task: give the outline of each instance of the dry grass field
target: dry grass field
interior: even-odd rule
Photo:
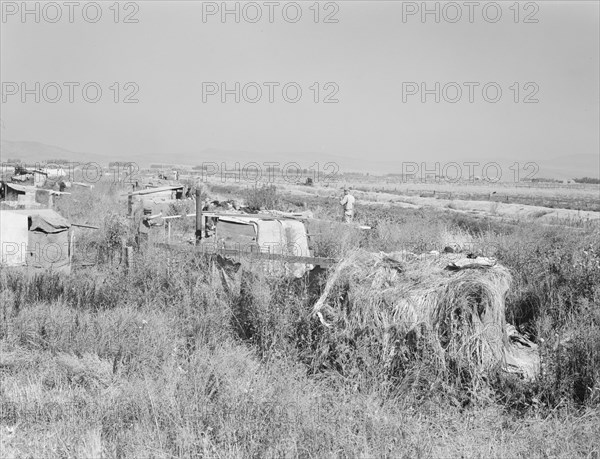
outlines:
[[[450,199],[484,201],[519,204],[556,208],[592,211],[600,211],[600,185],[586,184],[546,184],[514,183],[468,182],[454,184],[442,181],[430,183],[396,183],[392,182],[380,184],[357,183],[352,185],[356,190],[371,192],[380,192],[410,196],[433,197],[439,199]]]
[[[311,209],[335,205],[344,186],[351,186],[353,194],[363,206],[388,209],[397,207],[458,213],[506,223],[534,222],[544,225],[548,224],[591,229],[596,228],[600,217],[598,210],[600,190],[600,185],[574,185],[549,187],[545,186],[533,187],[513,187],[509,184],[492,185],[470,184],[393,184],[373,186],[340,179],[333,182],[317,182],[312,187],[281,180],[275,182],[280,194],[293,204],[300,206],[304,203]],[[210,183],[212,188],[222,196],[232,198],[256,188],[256,184],[213,177]],[[509,194],[513,191],[522,194],[525,189],[527,195]],[[518,196],[525,196],[522,200]]]
[[[349,226],[344,231],[323,231],[315,241],[315,255],[341,258],[360,248],[370,252],[406,250],[418,254],[454,245],[465,251],[494,256],[511,272],[512,280],[506,299],[506,319],[541,347],[542,370],[532,382],[498,371],[483,375],[451,367],[438,370],[425,348],[411,354],[403,367],[386,374],[365,340],[348,339],[337,363],[322,364],[331,337],[311,312],[330,274],[325,271],[310,279],[274,279],[251,273],[243,274],[239,292],[226,289],[213,259],[193,251],[175,258],[156,246],[135,255],[135,265],[127,270],[118,253],[122,243],[133,243],[134,233],[119,186],[99,183],[93,190],[81,189],[57,199],[56,209],[73,222],[99,225],[100,230],[78,229],[74,271],[69,277],[46,273],[31,278],[7,269],[0,270],[0,456],[4,458],[271,457],[411,457],[600,458],[600,241],[597,223],[575,230],[560,225],[548,226],[524,219],[518,223],[431,208],[406,208],[359,201],[356,220],[374,227],[368,233]],[[301,209],[305,203],[321,219],[339,219],[337,201],[314,193],[294,194],[280,188],[270,202],[282,210]],[[213,196],[250,197],[243,188],[214,184],[206,189]],[[193,223],[180,218],[172,229],[183,239],[193,232]],[[344,366],[355,355],[362,355],[360,365]],[[173,214],[189,210],[183,206],[172,210]],[[162,239],[160,228],[153,237]]]
[[[375,176],[365,176],[353,174],[332,176],[330,180],[326,176],[312,177],[316,186],[331,189],[337,189],[343,186],[351,186],[353,190],[371,195],[421,197],[449,200],[482,201],[587,211],[600,211],[600,185],[587,183],[517,182],[494,182],[486,180],[464,180],[457,182],[442,179],[426,181],[402,179],[397,177]],[[297,183],[303,183],[306,177],[298,177],[291,173],[285,177],[274,177],[273,181],[278,187],[287,188]],[[213,183],[235,185],[233,178],[217,174],[206,178]]]

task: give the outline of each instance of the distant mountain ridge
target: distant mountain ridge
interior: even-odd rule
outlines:
[[[600,178],[600,156],[591,154],[565,155],[533,162],[539,166],[537,173],[533,167],[525,168],[526,159],[451,159],[444,161],[425,161],[425,168],[422,168],[423,159],[406,155],[399,155],[392,160],[373,160],[366,154],[361,158],[314,152],[303,152],[272,154],[247,151],[233,151],[214,148],[205,148],[196,152],[167,152],[160,154],[133,153],[126,158],[121,155],[90,152],[75,152],[61,147],[34,141],[15,141],[3,139],[0,144],[0,160],[5,163],[8,159],[18,159],[27,163],[40,163],[52,159],[62,159],[81,162],[95,162],[104,166],[113,161],[131,161],[148,168],[151,164],[170,164],[192,166],[213,162],[220,166],[224,161],[228,168],[233,168],[236,162],[243,166],[252,162],[257,163],[262,167],[265,162],[278,162],[281,166],[294,162],[305,168],[319,169],[327,173],[357,172],[379,174],[398,174],[417,168],[417,175],[437,170],[444,172],[444,166],[449,177],[456,173],[456,168],[449,163],[455,163],[461,166],[463,177],[467,179],[468,167],[463,164],[471,161],[479,164],[473,168],[474,175],[480,176],[484,164],[496,163],[501,166],[502,180],[514,180],[515,176],[523,178],[534,172],[533,178],[569,179],[585,177]],[[489,174],[495,174],[494,166],[490,166]],[[518,171],[512,166],[519,163]],[[335,172],[334,167],[340,167]]]
[[[57,159],[62,158],[75,161],[83,156],[79,153],[73,152],[60,147],[33,141],[18,141],[2,140],[0,144],[0,159],[4,162],[10,159],[19,159],[24,162],[40,162],[49,159]]]

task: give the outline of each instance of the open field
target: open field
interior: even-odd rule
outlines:
[[[548,207],[539,205],[519,204],[494,200],[492,193],[493,188],[480,187],[478,193],[488,190],[482,200],[471,199],[475,194],[468,195],[465,200],[460,198],[463,189],[460,185],[452,186],[446,185],[440,186],[435,195],[428,191],[415,192],[411,188],[404,191],[398,188],[390,188],[386,191],[376,191],[368,187],[350,184],[354,195],[362,205],[388,208],[401,208],[424,209],[465,214],[475,217],[489,218],[511,222],[529,221],[544,224],[556,224],[573,227],[596,227],[600,221],[600,212],[592,210],[578,210],[572,203],[578,200],[588,202],[587,207],[594,208],[600,201],[597,196],[600,191],[596,185],[588,185],[580,190],[581,194],[568,203],[569,190],[561,190],[561,201],[566,207],[559,205]],[[328,206],[336,203],[340,193],[340,183],[329,183],[306,186],[280,181],[276,184],[289,201],[299,204],[306,202],[312,208],[324,205]],[[250,183],[223,182],[218,180],[212,180],[210,185],[225,196],[233,196],[255,186]],[[536,196],[533,201],[547,202],[548,198],[543,196],[546,188],[530,188],[531,196]],[[431,186],[420,185],[425,189],[431,189]],[[394,193],[394,189],[400,190]]]
[[[470,181],[466,180],[455,183],[445,180],[418,181],[382,176],[368,176],[353,174],[336,175],[329,177],[322,175],[318,177],[307,175],[298,176],[290,173],[285,177],[273,177],[272,183],[282,188],[287,188],[302,183],[309,177],[314,179],[315,187],[336,190],[343,186],[350,186],[354,190],[371,196],[378,195],[390,199],[396,196],[432,198],[448,201],[483,201],[507,204],[518,204],[555,209],[565,209],[600,212],[600,185],[571,183],[493,182],[484,180]],[[235,176],[224,174],[216,174],[205,178],[211,183],[234,186],[249,181],[235,180]]]
[[[396,194],[408,196],[433,197],[437,199],[485,201],[516,204],[524,204],[533,206],[590,211],[600,211],[600,186],[588,184],[550,184],[469,182],[453,184],[442,182],[440,183],[399,183],[373,184],[351,183],[354,188],[360,191]]]
[[[133,237],[120,187],[100,184],[94,190],[80,189],[56,201],[57,209],[73,222],[100,225],[100,231],[78,229],[79,247],[93,247],[93,264],[88,256],[69,278],[48,274],[30,279],[4,268],[0,273],[1,318],[0,347],[2,457],[505,457],[597,457],[600,452],[600,246],[595,227],[582,227],[574,238],[572,230],[561,226],[545,226],[530,220],[515,222],[413,205],[386,207],[361,198],[356,219],[374,224],[368,234],[352,228],[322,233],[315,242],[315,256],[344,257],[358,247],[374,252],[404,249],[418,254],[452,245],[495,257],[509,269],[513,280],[506,298],[506,318],[540,346],[544,370],[530,383],[500,372],[488,377],[435,370],[426,354],[414,355],[389,384],[381,384],[375,361],[357,372],[319,364],[328,333],[310,313],[329,275],[326,271],[311,280],[271,279],[249,273],[242,277],[240,292],[227,291],[211,259],[191,252],[176,259],[157,248],[136,255],[134,268],[126,269],[118,254],[123,239],[130,241]],[[339,219],[336,201],[310,193],[304,197],[281,190],[274,201],[281,210],[301,209],[304,202],[321,219]],[[206,186],[209,196],[247,197],[241,188]],[[180,218],[172,230],[184,239],[193,232],[193,224]],[[349,343],[344,353],[364,352]],[[161,240],[164,229],[156,229],[155,239]],[[83,260],[76,251],[75,262]]]

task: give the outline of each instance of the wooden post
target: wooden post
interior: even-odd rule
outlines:
[[[129,246],[128,245],[125,249],[126,255],[126,265],[127,269],[131,268],[133,265],[133,247]]]
[[[133,214],[133,196],[130,192],[128,195],[128,215],[130,218]]]
[[[202,208],[201,193],[201,189],[197,187],[196,192],[196,232],[195,230],[196,242],[197,244],[201,242],[202,236]]]
[[[125,267],[127,262],[126,257],[126,239],[125,237],[121,237],[120,255],[119,262],[120,265],[125,265]]]
[[[53,206],[53,195],[50,191],[48,194],[48,208],[52,208]]]
[[[71,229],[70,232],[69,254],[69,263],[72,264],[73,257],[75,248],[75,233],[74,229]]]
[[[168,230],[167,239],[169,243],[171,240],[171,221],[169,220],[167,220],[167,226]]]

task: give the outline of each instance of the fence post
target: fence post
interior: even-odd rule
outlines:
[[[130,218],[133,214],[133,196],[130,192],[128,195],[128,215]]]
[[[126,259],[126,268],[129,269],[133,266],[133,247],[129,246],[127,246],[125,247]]]
[[[196,244],[200,243],[202,238],[202,208],[201,193],[201,189],[197,187],[196,192],[196,229],[195,233],[196,239]]]

